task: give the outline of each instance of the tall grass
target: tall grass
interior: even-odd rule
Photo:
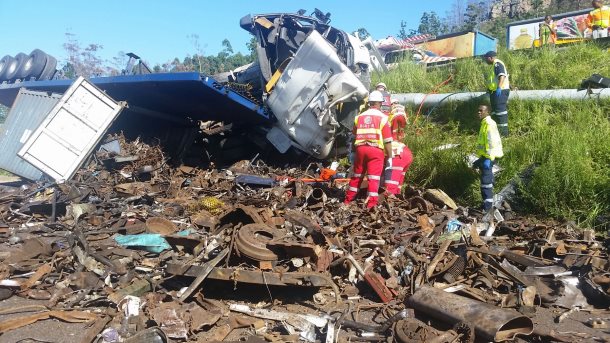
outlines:
[[[570,89],[577,88],[582,80],[596,73],[603,75],[610,76],[610,54],[607,49],[590,42],[587,42],[564,48],[550,48],[509,51],[503,50],[499,52],[499,58],[506,63],[513,88],[526,90],[533,89]],[[490,67],[477,58],[459,60],[450,67],[444,67],[426,72],[423,67],[409,63],[401,63],[398,68],[383,75],[373,75],[373,82],[384,81],[392,92],[401,93],[418,92],[427,93],[432,91],[435,87],[451,77],[451,81],[437,90],[440,92],[481,91],[485,89],[484,76],[488,71]]]
[[[511,100],[509,106],[511,135],[503,141],[505,156],[499,163],[502,169],[496,179],[496,192],[529,166],[536,165],[532,175],[520,185],[520,198],[516,201],[520,209],[529,213],[574,220],[584,226],[595,227],[598,215],[610,215],[610,100],[562,101],[558,100],[526,101]],[[480,123],[476,115],[476,109],[481,100],[463,103],[448,103],[434,109],[428,117],[422,115],[410,128],[406,142],[416,156],[407,176],[407,181],[428,187],[439,187],[464,204],[476,205],[480,203],[478,176],[466,163],[465,157],[474,151],[477,131]],[[595,73],[610,75],[610,54],[593,45],[584,44],[557,51],[551,49],[501,54],[511,73],[513,85],[531,89],[560,88],[575,88],[581,80]],[[428,92],[445,79],[448,71],[439,70],[427,73],[412,65],[404,64],[398,69],[382,77],[391,90],[401,89],[401,92]],[[439,91],[481,90],[483,86],[482,66],[476,59],[458,62],[451,81]],[[440,150],[435,148],[447,144],[460,144],[455,148]],[[398,70],[407,74],[397,74]]]

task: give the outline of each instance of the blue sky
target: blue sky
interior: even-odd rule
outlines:
[[[169,1],[141,0],[54,0],[30,0],[26,1],[0,0],[0,22],[5,29],[0,36],[0,57],[6,54],[15,55],[20,52],[28,53],[35,48],[39,48],[57,58],[62,65],[67,55],[62,46],[66,40],[65,33],[72,32],[83,46],[92,43],[102,44],[101,57],[109,61],[121,51],[136,53],[152,65],[198,52],[189,36],[198,34],[201,50],[207,55],[214,55],[222,49],[221,42],[227,37],[236,51],[247,52],[245,45],[250,38],[249,33],[239,27],[239,19],[246,14],[255,14],[281,12],[295,12],[302,7],[310,14],[314,8],[331,13],[331,24],[350,33],[360,27],[365,27],[375,39],[397,34],[401,20],[405,20],[410,28],[416,27],[423,12],[434,10],[442,16],[449,8],[453,0],[438,0],[426,1],[404,0],[367,1],[357,0],[348,1],[326,0],[298,1],[282,0],[251,1],[241,0],[226,1],[188,0]]]

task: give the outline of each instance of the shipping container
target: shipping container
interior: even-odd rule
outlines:
[[[420,48],[433,53],[438,56],[447,57],[463,58],[483,55],[489,51],[496,51],[497,47],[497,39],[489,35],[479,31],[470,31],[466,32],[460,32],[439,36],[433,39],[415,45]]]

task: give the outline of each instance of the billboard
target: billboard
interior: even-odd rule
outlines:
[[[563,14],[553,15],[554,21],[557,28],[557,40],[556,44],[562,44],[576,42],[584,39],[591,38],[591,33],[587,30],[586,19],[590,10],[572,12]],[[540,46],[539,33],[540,35],[540,24],[544,22],[544,17],[512,23],[508,24],[507,29],[507,45],[510,50],[526,49]]]
[[[488,35],[478,31],[474,32],[465,32],[455,33],[438,37],[435,39],[417,45],[418,47],[431,52],[438,56],[452,57],[459,58],[470,57],[484,54],[488,51],[492,50],[495,51],[497,43],[496,39]]]

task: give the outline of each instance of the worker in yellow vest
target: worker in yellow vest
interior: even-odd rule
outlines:
[[[540,40],[540,46],[555,45],[557,41],[557,24],[553,20],[553,19],[549,14],[545,18],[544,22],[540,24],[539,38]]]
[[[384,167],[384,160],[386,165],[391,166],[392,160],[392,136],[388,116],[382,113],[380,109],[381,105],[384,101],[382,93],[378,91],[372,91],[368,97],[369,109],[362,113],[356,116],[353,129],[355,153],[355,158],[353,166],[353,172],[346,194],[344,203],[348,204],[355,200],[366,172],[367,180],[368,178],[367,208],[371,208],[376,206],[378,202],[379,193],[379,186]]]
[[[586,21],[589,29],[591,30],[593,39],[604,38],[608,37],[608,30],[610,26],[610,7],[603,5],[603,2],[600,0],[595,0],[591,2],[594,10],[590,12],[588,16]]]
[[[493,118],[497,123],[499,131],[502,136],[507,136],[509,132],[508,123],[508,101],[510,94],[510,90],[509,75],[506,66],[502,61],[498,59],[495,51],[488,51],[483,57],[486,63],[491,66],[486,77],[487,79],[487,89],[489,94],[491,105]]]
[[[485,104],[478,107],[478,115],[481,120],[481,125],[477,141],[476,155],[480,158],[473,165],[480,170],[480,181],[481,193],[483,200],[483,209],[488,211],[492,208],[494,200],[494,178],[492,170],[495,160],[503,156],[503,152],[501,138],[495,121],[490,116],[489,109]]]

